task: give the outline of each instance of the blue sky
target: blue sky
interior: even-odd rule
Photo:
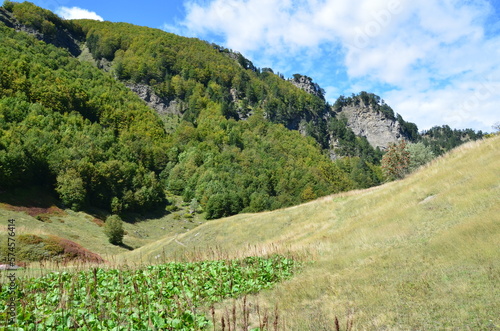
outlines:
[[[416,123],[421,131],[436,125],[447,124],[454,128],[470,128],[491,132],[493,124],[500,122],[500,0],[238,0],[174,0],[162,1],[144,0],[140,1],[86,0],[32,0],[35,4],[53,11],[66,18],[89,18],[131,23],[161,29],[185,36],[195,37],[219,44],[240,52],[258,67],[270,67],[290,78],[295,72],[310,76],[325,89],[328,101],[334,102],[338,96],[365,91],[376,93],[407,120]]]

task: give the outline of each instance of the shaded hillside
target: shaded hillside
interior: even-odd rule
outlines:
[[[366,190],[327,197],[302,205],[278,211],[255,214],[244,214],[207,223],[187,233],[148,245],[124,256],[128,261],[142,257],[145,262],[158,253],[168,258],[184,256],[202,258],[210,257],[213,250],[228,256],[240,256],[278,252],[288,252],[315,261],[299,275],[271,292],[260,295],[258,300],[272,305],[277,302],[281,310],[280,318],[284,319],[291,330],[316,330],[333,328],[336,315],[343,325],[347,319],[352,319],[356,329],[389,329],[393,330],[462,328],[467,329],[494,329],[498,327],[500,257],[498,246],[500,242],[500,188],[498,180],[500,173],[500,136],[482,141],[467,144],[438,159],[408,178]]]
[[[18,31],[26,32],[47,43],[50,43],[58,47],[67,49],[72,55],[77,56],[81,53],[79,43],[83,36],[81,28],[70,21],[64,20],[60,18],[55,14],[48,10],[38,7],[31,3],[27,2],[20,6],[15,3],[8,1],[4,1],[3,7],[0,7],[0,19],[5,25]]]

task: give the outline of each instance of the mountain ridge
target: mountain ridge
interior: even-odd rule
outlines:
[[[42,9],[37,9],[38,15],[46,15],[48,24],[53,24],[56,28],[45,34],[40,32],[41,24],[23,24],[5,9],[2,9],[2,20],[7,24],[19,31],[27,32],[33,35],[38,39],[53,44],[58,47],[62,47],[68,49],[72,55],[76,56],[80,55],[81,51],[76,42],[84,40],[81,35],[82,33],[78,28],[72,31],[66,27],[61,29],[64,21],[57,18],[54,14]],[[385,135],[385,139],[378,141],[374,136],[371,123],[360,121],[358,117],[358,121],[348,119],[347,126],[354,130],[356,135],[365,137],[364,132],[371,132],[369,141],[374,148],[381,147],[385,149],[389,143],[396,143],[401,137],[409,139],[394,123],[384,126],[379,127],[380,134]],[[151,87],[140,86],[131,82],[126,82],[126,85],[136,93],[150,106],[162,112],[169,108],[169,101],[156,94]],[[314,83],[312,78],[295,73],[294,77],[287,80],[295,86],[300,89],[323,100],[324,100],[324,90],[316,83]],[[258,71],[256,67],[239,53],[231,51],[217,45],[213,45],[219,52],[227,55],[230,59],[239,64],[241,68],[253,71]],[[307,114],[305,117],[301,116],[292,118],[286,123],[282,123],[290,129],[298,130],[304,135],[308,135],[303,125],[298,125],[302,121],[310,122],[312,120],[311,115]],[[114,55],[108,54],[104,56],[93,54],[98,67],[108,71],[112,69],[112,62]],[[335,115],[330,109],[326,109],[323,115],[317,118],[316,121],[326,120]],[[235,103],[238,99],[238,91],[234,88],[231,92]],[[238,113],[240,117],[245,118],[248,114],[243,114],[240,109]],[[272,69],[267,68],[266,72],[270,72],[274,74]],[[272,115],[268,115],[268,119],[273,120]],[[179,107],[174,107],[178,113]],[[357,109],[359,114],[362,109]],[[387,127],[387,130],[380,129]],[[379,144],[382,140],[385,143]],[[84,47],[88,47],[87,43]],[[332,154],[333,150],[329,152]]]
[[[340,191],[377,185],[384,181],[380,166],[382,152],[370,144],[362,129],[356,136],[342,112],[342,107],[368,105],[370,118],[381,112],[392,122],[397,135],[411,139],[417,126],[406,122],[376,96],[365,92],[346,98],[342,97],[332,106],[325,102],[321,88],[311,78],[297,74],[293,79],[298,86],[267,68],[259,69],[240,54],[198,39],[181,37],[160,30],[128,24],[83,20],[67,21],[30,3],[16,3],[7,1],[2,9],[12,26],[27,25],[38,39],[55,42],[60,33],[70,34],[79,42],[80,56],[53,49],[48,44],[36,43],[24,36],[24,32],[6,33],[4,48],[6,62],[2,74],[1,98],[5,130],[15,134],[5,135],[1,153],[4,164],[0,172],[5,186],[28,185],[31,179],[45,178],[42,184],[57,192],[64,204],[78,208],[96,204],[116,214],[168,202],[160,191],[183,197],[184,201],[200,203],[210,219],[236,213],[281,208]],[[20,138],[15,133],[39,111],[41,105],[46,118],[56,117],[68,126],[72,115],[79,120],[93,138],[101,141],[96,155],[87,139],[68,127],[66,131],[71,138],[57,139],[62,133],[47,124],[40,131],[53,130],[44,143],[30,143],[25,137],[38,141],[40,134],[30,129]],[[30,44],[35,54],[9,45]],[[66,155],[72,158],[58,165],[52,160]],[[82,153],[65,141],[87,146]],[[136,173],[132,176],[125,162],[132,162]],[[123,88],[134,91],[137,100],[133,101]],[[17,171],[13,159],[24,165]],[[54,151],[48,154],[39,149]],[[139,96],[144,104],[138,105]]]

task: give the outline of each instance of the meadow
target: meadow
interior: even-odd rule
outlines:
[[[92,329],[90,320],[70,318],[65,314],[73,308],[95,317],[96,328],[120,329],[129,323],[144,323],[153,329],[184,329],[233,330],[246,329],[291,330],[495,330],[499,328],[500,292],[500,136],[464,145],[435,160],[404,179],[372,188],[333,195],[290,208],[253,214],[244,214],[197,224],[193,228],[165,234],[131,251],[124,250],[106,257],[109,266],[82,266],[78,271],[66,266],[55,274],[45,270],[18,271],[22,281],[21,290],[39,300],[39,319],[23,312],[23,294],[19,293],[19,316],[31,323],[63,323],[62,330],[78,325]],[[168,279],[171,268],[198,270],[191,274],[185,271]],[[243,286],[234,292],[234,271],[241,276]],[[164,296],[170,284],[183,289],[169,297]],[[102,311],[110,314],[113,325],[102,325]],[[43,309],[55,309],[58,313],[51,320]],[[157,225],[154,220],[145,220],[140,226]],[[300,271],[291,276],[297,262],[291,261],[300,261]],[[182,307],[175,313],[164,310],[168,307]],[[273,279],[255,280],[266,273]],[[83,284],[95,284],[93,291]],[[126,304],[126,297],[132,297],[131,305]]]
[[[215,246],[229,258],[241,257],[247,254],[292,253],[312,262],[299,275],[267,292],[257,295],[260,303],[269,307],[279,305],[282,320],[286,320],[286,330],[330,330],[335,328],[335,318],[339,320],[342,328],[351,320],[356,330],[433,330],[437,329],[484,330],[499,329],[500,293],[500,163],[500,136],[478,142],[466,144],[441,157],[404,179],[369,189],[344,193],[323,198],[298,206],[271,212],[238,215],[228,218],[209,222],[176,237],[175,241],[169,238],[149,244],[120,256],[123,260],[149,260],[160,253],[165,259],[181,256],[209,257],[213,254],[210,248]]]

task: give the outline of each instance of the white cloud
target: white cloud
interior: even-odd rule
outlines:
[[[94,12],[88,11],[88,10],[76,7],[60,7],[60,8],[56,10],[56,14],[60,16],[65,19],[91,19],[100,21],[104,21],[104,19],[100,16]]]
[[[199,2],[192,0],[186,3],[187,15],[181,25],[193,35],[203,38],[212,38],[216,36],[223,39],[225,46],[241,52],[256,62],[263,62],[277,70],[291,70],[304,73],[312,77],[322,85],[329,86],[328,92],[338,91],[333,87],[336,83],[344,86],[340,90],[364,86],[368,90],[380,94],[393,108],[407,119],[414,121],[423,129],[433,125],[448,124],[458,127],[473,126],[477,129],[491,130],[491,125],[500,119],[496,105],[500,104],[500,93],[479,93],[486,85],[499,92],[500,76],[500,34],[485,32],[491,24],[493,12],[493,3],[486,0],[469,1],[461,0],[420,0],[215,0]],[[335,71],[338,67],[348,75],[344,82],[335,82],[321,71]],[[320,80],[314,76],[314,72],[320,73]],[[336,96],[326,95],[330,99]]]

